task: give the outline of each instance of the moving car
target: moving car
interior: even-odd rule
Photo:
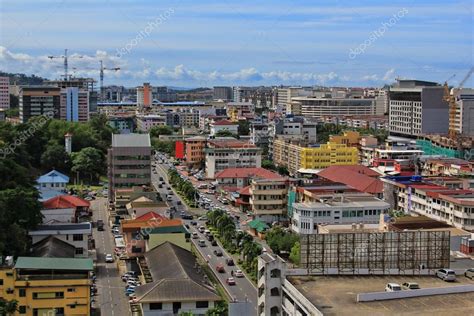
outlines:
[[[226,260],[226,264],[229,266],[233,266],[235,265],[233,259],[231,258],[227,258]]]
[[[450,269],[440,269],[436,272],[436,276],[444,281],[447,281],[452,282],[456,280],[456,276],[454,271]]]
[[[98,220],[97,221],[97,227],[98,231],[104,231],[104,221],[100,219]]]
[[[239,270],[237,270],[234,272],[234,276],[238,278],[244,277],[244,275],[242,271],[238,269]]]
[[[385,288],[385,291],[388,292],[393,292],[400,291],[402,290],[399,284],[395,283],[388,283]]]
[[[105,262],[108,263],[112,263],[114,262],[114,258],[112,254],[106,254],[105,258]]]
[[[464,272],[465,277],[470,278],[472,280],[474,277],[474,268],[469,268],[471,269],[467,269],[465,273]]]
[[[206,241],[202,239],[198,241],[199,246],[201,247],[205,247],[206,246],[205,242]]]
[[[420,289],[420,285],[419,287],[418,283],[412,282],[406,282],[402,284],[402,288],[408,290],[413,290]]]
[[[229,285],[235,285],[236,283],[234,278],[233,277],[229,277],[228,279],[227,277],[226,283]]]
[[[216,249],[215,251],[214,249],[214,254],[218,257],[224,256],[223,255],[223,254],[221,250],[220,249]]]
[[[224,265],[222,263],[218,263],[220,264],[217,264],[216,269],[216,271],[220,273],[224,273],[225,271]]]
[[[204,233],[205,229],[205,227],[203,226],[201,226],[198,228],[199,232]]]
[[[214,246],[218,246],[217,241],[216,240],[212,240],[211,245]]]
[[[195,239],[199,238],[198,237],[198,236],[197,232],[193,232],[192,234],[192,238]]]
[[[192,221],[189,223],[193,226],[196,226],[197,224],[197,222],[196,221]]]

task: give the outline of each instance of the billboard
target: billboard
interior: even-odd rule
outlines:
[[[185,155],[184,153],[185,151],[185,146],[183,141],[176,141],[175,144],[175,158],[178,159],[184,159]]]

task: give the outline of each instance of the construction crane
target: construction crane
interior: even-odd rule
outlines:
[[[104,76],[104,71],[106,70],[115,71],[119,71],[121,67],[107,68],[103,66],[103,62],[104,61],[100,60],[100,84],[101,100],[104,100],[103,82]]]
[[[459,141],[457,135],[458,134],[455,127],[456,113],[457,109],[456,98],[454,94],[454,91],[450,91],[448,84],[448,81],[456,75],[452,75],[444,84],[444,94],[443,99],[448,102],[449,108],[449,138],[455,141]],[[472,67],[461,81],[457,88],[459,91],[463,87],[465,83],[470,77],[474,71],[474,67]]]
[[[83,56],[79,55],[74,55],[70,57],[68,55],[68,49],[65,49],[65,51],[64,55],[57,56],[53,56],[51,55],[47,57],[52,60],[53,59],[61,58],[64,59],[64,76],[65,80],[69,80],[68,69],[68,58],[83,58]]]

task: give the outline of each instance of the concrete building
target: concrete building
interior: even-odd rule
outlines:
[[[88,91],[89,93],[89,112],[97,112],[98,94],[95,85],[96,81],[91,78],[74,78],[76,77],[65,80],[56,80],[46,81],[45,84],[58,87],[62,90],[65,89],[74,87],[75,88],[79,88],[79,90]]]
[[[273,156],[273,160],[276,166],[286,167],[291,175],[293,175],[297,173],[299,169],[322,169],[334,165],[353,165],[358,163],[358,151],[356,147],[348,147],[343,144],[337,144],[328,142],[327,144],[321,144],[316,147],[304,147],[299,144],[299,142],[293,142],[282,139],[277,139],[274,141]]]
[[[361,116],[384,115],[383,106],[378,103],[373,99],[340,98],[328,98],[306,97],[293,97],[290,106],[296,109],[300,109],[298,114],[308,118],[317,119],[326,116]]]
[[[249,189],[251,210],[254,215],[255,219],[271,224],[275,222],[287,221],[287,207],[288,179],[282,177],[274,178],[255,178],[251,180]]]
[[[137,105],[139,108],[150,107],[152,104],[153,99],[152,94],[152,88],[150,84],[151,83],[144,83],[142,87],[137,87],[136,91],[137,101]]]
[[[264,168],[228,168],[216,174],[215,178],[219,187],[227,191],[232,191],[243,188],[250,185],[252,179],[281,179],[282,177],[277,173]]]
[[[453,122],[449,123],[454,125],[454,130],[459,134],[463,136],[474,137],[474,89],[454,89],[454,93],[456,100],[456,114]]]
[[[6,117],[5,109],[0,109],[0,122],[1,122],[5,121]]]
[[[166,113],[166,125],[174,128],[181,127],[198,127],[199,125],[200,111],[193,108],[187,109],[179,109],[175,111]]]
[[[313,92],[311,87],[288,87],[286,88],[277,88],[276,91],[276,107],[280,108],[281,109],[287,110],[287,106],[291,103],[292,99],[292,98],[296,97],[311,96]],[[293,114],[298,115],[295,113],[290,113]]]
[[[198,265],[195,257],[191,252],[184,249],[169,242],[165,242],[147,252],[144,256],[148,266],[153,282],[136,287],[136,296],[144,316],[155,316],[176,315],[187,312],[196,315],[204,315],[208,309],[212,309],[221,298]]]
[[[29,235],[32,240],[32,244],[35,244],[43,240],[52,236],[75,247],[75,257],[81,258],[86,258],[89,256],[90,244],[90,239],[92,236],[92,225],[88,222],[84,222],[82,223],[62,223],[38,225],[36,229],[29,232]]]
[[[205,149],[207,141],[206,137],[200,136],[193,136],[195,137],[185,138],[185,160],[186,164],[192,168],[200,168],[204,165],[205,159]]]
[[[232,100],[232,87],[224,86],[215,86],[213,89],[213,99],[216,100],[221,100],[228,101]]]
[[[257,168],[261,167],[262,154],[262,150],[254,145],[244,141],[233,139],[235,138],[216,138],[218,139],[209,140],[207,147],[205,150],[205,162],[206,178],[210,179],[214,179],[217,173],[228,168],[246,168],[250,167]]]
[[[77,87],[69,87],[61,90],[60,107],[60,118],[67,121],[72,122],[87,122],[89,119],[89,91],[81,89]]]
[[[28,316],[43,315],[91,315],[90,273],[94,269],[92,259],[64,258],[24,257],[19,257],[13,266],[6,266],[0,267],[0,298],[8,301],[17,300],[17,311],[13,315],[24,315]]]
[[[227,114],[231,121],[234,122],[238,122],[239,120],[243,120],[250,119],[254,118],[255,112],[255,107],[253,103],[249,102],[229,102],[227,105]]]
[[[444,93],[444,88],[436,83],[416,80],[398,80],[397,84],[391,87],[389,91],[390,97],[389,120],[389,130],[391,135],[409,137],[413,138],[422,134],[444,134],[448,133],[449,119],[449,107],[447,102],[443,99]]]
[[[329,140],[329,142],[332,142],[338,144],[344,144],[348,146],[357,146],[359,143],[361,137],[359,133],[360,132],[352,131],[347,131],[342,134],[344,135],[330,135]]]
[[[135,115],[131,113],[115,113],[117,114],[113,114],[107,115],[108,124],[113,128],[117,129],[119,132],[124,134],[129,133],[133,133],[135,130]]]
[[[137,116],[136,120],[137,122],[137,130],[143,132],[148,132],[155,126],[162,126],[166,125],[166,116],[157,114],[149,114],[147,115],[143,115]]]
[[[112,134],[112,145],[108,152],[108,169],[109,191],[109,199],[113,201],[114,191],[118,188],[130,188],[134,186],[149,185],[151,182],[151,149],[150,134]]]
[[[317,197],[320,201],[307,203],[292,203],[292,220],[291,229],[295,232],[301,234],[313,234],[318,233],[317,225],[325,223],[330,224],[354,224],[352,223],[374,224],[378,223],[380,219],[380,214],[388,213],[390,209],[390,204],[376,198],[370,194],[364,193],[345,193],[341,194],[321,194]]]
[[[168,87],[164,86],[161,86],[157,87],[152,87],[152,91],[153,101],[154,105],[158,100],[158,104],[164,102],[174,102],[178,101],[178,98],[177,93],[172,90],[168,89]]]
[[[218,133],[222,131],[227,131],[233,134],[234,135],[238,135],[238,124],[230,121],[228,120],[221,120],[214,122],[210,123],[210,136],[214,136]]]
[[[0,109],[8,109],[10,108],[10,104],[9,81],[9,77],[6,77],[0,76]]]
[[[21,123],[26,123],[31,118],[37,116],[43,116],[47,118],[51,118],[60,119],[60,88],[49,86],[25,86],[20,89],[19,106],[19,114]]]

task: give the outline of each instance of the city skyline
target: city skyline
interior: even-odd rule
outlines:
[[[0,70],[40,75],[52,79],[58,78],[63,72],[62,59],[48,59],[48,55],[62,55],[66,47],[72,57],[69,61],[70,75],[99,78],[99,61],[103,60],[106,67],[121,67],[119,72],[106,72],[105,85],[118,84],[128,86],[135,86],[144,82],[160,85],[195,87],[219,85],[323,85],[346,86],[381,86],[393,82],[396,77],[443,82],[454,74],[449,84],[456,85],[472,65],[472,47],[473,33],[470,27],[473,6],[467,0],[449,4],[439,1],[398,1],[387,4],[374,1],[362,1],[357,4],[347,1],[323,1],[313,4],[309,1],[274,1],[271,6],[263,2],[243,1],[237,4],[226,2],[215,4],[205,1],[198,4],[191,1],[162,1],[158,4],[147,1],[121,1],[113,6],[107,1],[44,1],[2,1],[0,57]],[[472,78],[464,86],[472,86]]]

